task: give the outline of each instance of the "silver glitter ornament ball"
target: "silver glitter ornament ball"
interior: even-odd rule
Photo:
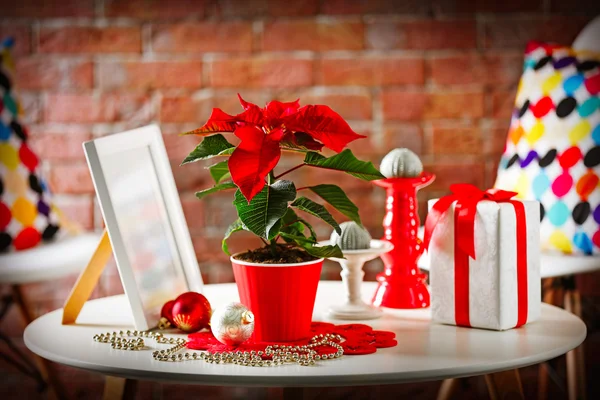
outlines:
[[[234,346],[238,345],[248,340],[254,331],[254,316],[252,312],[242,304],[238,303],[232,303],[219,308],[213,312],[210,322],[211,330],[215,338],[220,342],[227,345]]]

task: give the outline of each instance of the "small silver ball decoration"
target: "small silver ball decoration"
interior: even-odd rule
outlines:
[[[341,236],[335,231],[331,234],[330,239],[331,244],[335,245],[336,244],[343,250],[349,250],[370,249],[370,242],[372,238],[368,231],[353,221],[348,221],[340,224]]]
[[[211,330],[215,338],[220,342],[226,345],[236,346],[248,340],[254,331],[254,315],[249,309],[242,304],[238,303],[231,303],[220,308],[213,312],[210,322]]]
[[[397,148],[388,153],[382,160],[380,167],[381,173],[388,178],[401,177],[418,177],[423,171],[423,164],[417,155],[409,149],[403,148]]]

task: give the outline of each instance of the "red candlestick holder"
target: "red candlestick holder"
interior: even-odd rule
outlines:
[[[377,185],[386,189],[386,213],[383,221],[384,233],[383,239],[391,242],[394,246],[393,250],[381,256],[385,265],[383,273],[378,274],[377,279],[379,283],[372,302],[376,306],[405,309],[430,307],[430,295],[425,281],[426,275],[419,272],[417,262],[423,251],[422,242],[417,235],[420,224],[418,213],[417,191],[433,182],[435,178],[434,174],[423,172],[420,176],[412,178],[389,178],[372,182]]]

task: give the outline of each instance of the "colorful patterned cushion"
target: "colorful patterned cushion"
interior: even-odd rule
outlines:
[[[38,158],[28,145],[28,136],[26,128],[19,122],[20,107],[14,93],[12,79],[14,68],[10,53],[13,41],[9,39],[0,44],[0,252],[12,250],[21,250],[33,247],[43,240],[51,240],[59,230],[58,216],[51,202],[50,194],[45,181],[41,178]]]
[[[542,208],[541,237],[542,247],[567,253],[593,255],[600,254],[600,193],[599,187],[600,166],[600,54],[576,52],[570,48],[533,42],[528,45],[525,56],[524,70],[519,86],[505,150],[500,163],[495,187],[517,191],[522,199],[539,200]]]

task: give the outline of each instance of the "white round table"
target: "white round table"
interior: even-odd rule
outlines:
[[[29,349],[40,356],[59,363],[108,375],[126,378],[210,385],[271,386],[291,387],[372,385],[422,381],[493,373],[531,365],[556,357],[578,346],[586,338],[586,328],[583,322],[572,314],[550,305],[543,305],[541,320],[517,329],[502,332],[463,328],[431,323],[429,309],[407,310],[385,309],[382,319],[365,322],[375,329],[395,331],[399,345],[393,348],[379,349],[374,355],[346,356],[336,360],[319,361],[313,368],[293,365],[265,368],[210,364],[198,360],[173,363],[153,361],[150,350],[134,352],[111,349],[110,345],[94,342],[92,338],[94,334],[132,328],[132,318],[126,298],[122,295],[87,302],[75,325],[61,325],[62,310],[57,310],[41,317],[28,326],[24,335],[25,343]],[[313,319],[323,321],[328,307],[345,299],[342,283],[335,281],[322,281],[319,286]],[[239,298],[235,284],[205,285],[204,292],[214,308]],[[366,282],[363,287],[366,301],[376,288],[375,282]],[[148,339],[148,345],[153,349],[165,348]]]

